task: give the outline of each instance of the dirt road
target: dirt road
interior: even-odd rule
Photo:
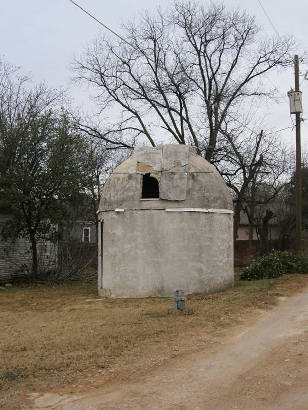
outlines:
[[[281,300],[280,304],[271,311],[263,311],[258,321],[249,327],[237,328],[237,333],[223,338],[216,344],[203,351],[176,358],[150,372],[144,376],[120,383],[115,383],[87,394],[71,395],[46,394],[32,396],[35,409],[50,408],[60,410],[113,409],[177,409],[228,410],[243,409],[248,410],[271,409],[287,410],[308,409],[308,288],[296,296]]]

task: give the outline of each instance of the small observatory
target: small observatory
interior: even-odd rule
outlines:
[[[132,156],[117,167],[107,180],[102,190],[98,214],[99,218],[98,233],[98,282],[99,294],[103,296],[119,297],[173,296],[176,289],[181,289],[187,294],[219,291],[233,285],[233,216],[231,195],[224,181],[214,166],[198,155],[194,147],[183,145],[164,145],[157,147],[148,147],[136,148]]]

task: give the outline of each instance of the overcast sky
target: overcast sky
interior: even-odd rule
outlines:
[[[87,92],[81,92],[79,87],[74,86],[71,81],[72,75],[71,64],[74,56],[81,54],[86,45],[96,38],[104,29],[83,13],[67,0],[0,0],[0,32],[1,44],[0,55],[7,62],[21,67],[23,72],[31,75],[35,82],[44,81],[52,87],[70,88],[72,96],[85,112],[91,107]],[[244,8],[251,14],[256,16],[257,21],[262,30],[270,35],[274,35],[276,30],[281,35],[293,35],[298,43],[298,51],[300,55],[308,51],[308,26],[307,22],[308,8],[308,0],[291,1],[273,0],[261,1],[268,17],[264,13],[258,0],[225,0],[226,6]],[[138,14],[145,10],[154,10],[158,5],[165,9],[171,1],[167,0],[75,0],[82,6],[94,14],[106,24],[121,34],[121,25],[128,19],[138,18]],[[272,129],[280,129],[291,125],[287,98],[282,97],[279,104],[273,104],[268,111],[268,126]],[[275,84],[281,91],[281,96],[286,96],[287,92],[294,83],[293,73],[291,68],[281,77],[272,77],[268,80]],[[304,112],[303,117],[307,119],[302,128],[302,136],[304,144],[308,136],[308,81],[303,79],[301,87],[303,92]],[[283,133],[282,138],[292,142],[293,134],[291,130]],[[308,62],[300,67],[302,72],[308,71]],[[269,17],[275,28],[270,24]]]

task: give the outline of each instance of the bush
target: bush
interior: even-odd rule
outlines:
[[[245,268],[240,277],[241,280],[256,280],[268,278],[275,278],[280,276],[284,274],[293,273],[308,273],[308,263],[306,258],[296,255],[290,252],[284,251],[272,251],[272,252],[257,259],[252,262],[249,266]]]

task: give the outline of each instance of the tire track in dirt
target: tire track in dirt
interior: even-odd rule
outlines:
[[[244,328],[237,335],[224,338],[221,344],[202,352],[195,353],[174,359],[140,378],[136,377],[126,382],[113,384],[87,394],[77,395],[42,395],[33,398],[35,409],[50,408],[59,410],[116,409],[187,409],[204,410],[267,409],[296,410],[308,408],[307,382],[308,378],[308,288],[301,293],[288,299],[282,298],[280,305],[268,312],[263,312],[261,318],[252,326]]]

